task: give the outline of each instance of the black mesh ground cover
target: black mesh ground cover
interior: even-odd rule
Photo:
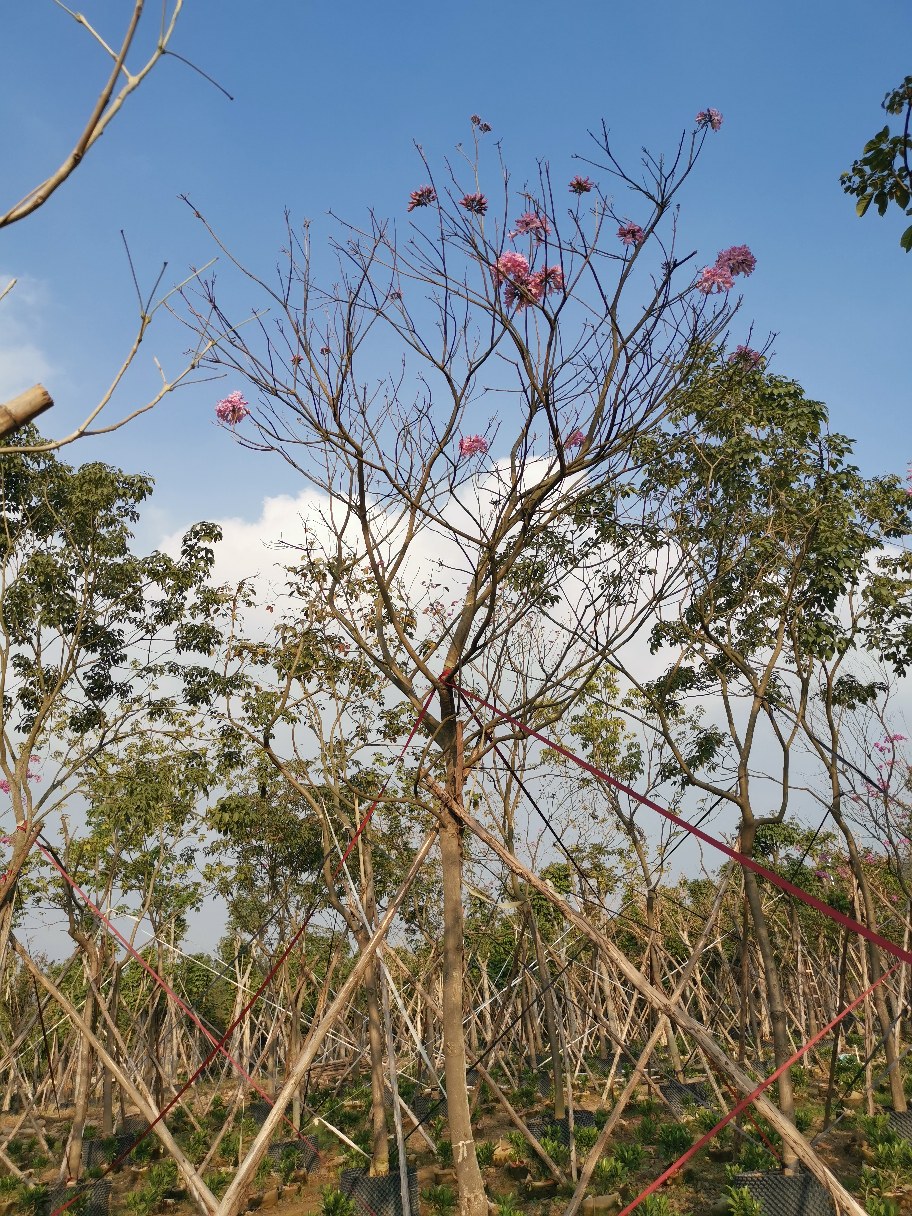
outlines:
[[[791,1176],[770,1172],[751,1172],[737,1175],[731,1184],[736,1187],[747,1187],[754,1198],[760,1202],[764,1216],[835,1216],[835,1208],[831,1199],[819,1182],[809,1174],[804,1172]]]
[[[310,1138],[305,1136],[301,1139],[278,1142],[269,1146],[266,1155],[268,1160],[279,1166],[287,1156],[293,1156],[295,1161],[295,1168],[302,1168],[312,1171],[319,1159],[319,1152],[315,1144]]]
[[[659,1088],[674,1114],[680,1117],[688,1111],[697,1108],[705,1108],[710,1106],[710,1096],[706,1086],[699,1082],[679,1082],[674,1079],[661,1084]]]
[[[263,1100],[258,1100],[251,1103],[248,1107],[245,1113],[245,1117],[251,1120],[258,1126],[262,1126],[269,1114],[272,1108],[270,1104]]]
[[[111,1185],[108,1180],[98,1180],[87,1190],[80,1189],[80,1194],[84,1196],[81,1207],[74,1205],[75,1210],[82,1212],[82,1216],[109,1216]],[[37,1216],[51,1216],[59,1207],[72,1199],[75,1192],[75,1188],[60,1184],[49,1188]]]
[[[402,1205],[400,1175],[397,1167],[389,1175],[382,1177],[372,1177],[360,1170],[342,1170],[339,1190],[354,1201],[360,1216],[405,1216]],[[411,1216],[419,1216],[419,1202],[417,1170],[407,1171]]]
[[[114,1134],[117,1136],[130,1136],[133,1140],[146,1131],[149,1126],[149,1121],[143,1114],[132,1114],[125,1117],[122,1123]]]
[[[108,1165],[116,1160],[136,1142],[139,1132],[127,1134],[119,1134],[108,1138],[83,1141],[81,1153],[83,1166],[87,1169]],[[148,1125],[144,1122],[143,1129]]]
[[[408,1104],[415,1115],[421,1121],[437,1118],[447,1119],[448,1115],[447,1101],[439,1094],[415,1094]]]
[[[891,1129],[902,1139],[912,1142],[912,1112],[891,1112],[889,1117]]]
[[[552,1118],[539,1118],[528,1121],[528,1126],[537,1139],[541,1140],[543,1136],[558,1139],[565,1147],[569,1147],[570,1141],[569,1119],[565,1117],[559,1121]],[[590,1111],[574,1109],[574,1123],[576,1127],[591,1127],[596,1126],[594,1113]]]

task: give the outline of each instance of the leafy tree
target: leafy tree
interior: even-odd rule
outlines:
[[[908,660],[908,621],[912,598],[912,566],[905,551],[896,555],[883,547],[912,533],[912,504],[896,477],[865,479],[850,461],[851,442],[827,430],[824,405],[807,399],[797,383],[765,373],[761,363],[738,356],[695,378],[674,417],[675,430],[641,440],[648,470],[642,486],[663,514],[685,587],[675,611],[666,611],[651,632],[652,651],[668,653],[669,663],[659,679],[641,682],[629,666],[624,669],[667,741],[687,782],[738,809],[741,850],[748,854],[768,846],[770,828],[785,822],[793,798],[792,762],[797,743],[810,743],[811,700],[836,701],[848,658],[866,650],[902,670]],[[745,891],[764,966],[777,1062],[791,1053],[782,985],[756,876],[744,870]],[[719,699],[722,725],[707,725],[695,749],[678,733],[687,704],[708,695]],[[824,801],[842,831],[838,778],[826,763],[838,746],[838,734],[815,746],[830,788]],[[780,1103],[790,1118],[794,1103],[787,1072],[780,1078]],[[759,786],[752,757],[771,744],[775,760],[764,763]],[[894,1088],[894,1101],[905,1109],[900,1082]],[[877,976],[880,964],[874,951],[871,964]]]
[[[518,192],[500,163],[491,164],[482,146],[490,126],[474,115],[466,171],[446,164],[439,182],[427,160],[407,208],[414,221],[404,239],[378,218],[341,229],[338,273],[322,284],[311,261],[309,235],[289,231],[288,259],[277,289],[248,274],[274,310],[275,326],[242,327],[226,315],[214,284],[203,283],[201,300],[189,300],[191,323],[212,346],[214,362],[244,377],[263,403],[252,415],[239,390],[219,404],[219,416],[253,447],[279,453],[314,486],[317,511],[301,549],[300,578],[320,590],[334,635],[373,666],[386,696],[401,698],[422,718],[432,743],[423,782],[440,822],[445,952],[443,1014],[449,1117],[462,1216],[478,1216],[488,1210],[475,1153],[465,1079],[462,831],[447,799],[461,800],[466,779],[487,753],[498,727],[461,721],[453,681],[501,696],[524,720],[556,721],[638,616],[630,589],[648,578],[651,539],[621,526],[622,486],[636,437],[658,425],[732,313],[732,273],[754,269],[746,248],[727,250],[701,273],[675,247],[673,207],[718,116],[707,111],[668,159],[645,155],[641,175],[623,170],[603,133],[587,165],[623,193],[623,204],[581,175],[559,190],[571,203],[568,214],[547,166]],[[552,647],[521,671],[517,642],[543,614],[553,623]],[[231,1204],[237,1205],[255,1153],[232,1185]],[[438,564],[422,584],[416,563],[428,552]],[[424,706],[429,686],[439,707]]]
[[[912,135],[909,130],[912,119],[912,76],[906,76],[900,85],[885,96],[882,106],[887,114],[900,117],[902,122],[902,130],[894,134],[888,123],[865,144],[862,156],[854,161],[850,170],[840,177],[845,192],[858,198],[856,209],[859,216],[864,216],[873,203],[881,217],[892,203],[908,216],[912,215],[912,166],[909,161],[912,150]],[[908,253],[912,248],[912,224],[905,229],[900,238],[900,245]]]
[[[73,468],[49,453],[0,453],[0,773],[12,806],[6,813],[12,850],[0,888],[0,958],[11,930],[17,881],[39,835],[75,793],[99,795],[89,815],[100,889],[113,891],[119,882],[146,890],[152,856],[143,844],[161,812],[162,781],[186,788],[199,775],[192,765],[147,741],[143,750],[129,747],[139,734],[176,741],[186,736],[188,702],[200,707],[200,677],[220,639],[223,596],[208,584],[218,528],[200,523],[186,533],[177,559],[159,552],[143,557],[132,552],[130,527],[152,488],[151,480],[96,463]],[[86,952],[92,979],[97,979],[103,964],[84,913],[68,900],[72,928]],[[188,894],[185,875],[173,878],[172,895],[180,899]],[[89,848],[76,868],[92,865]],[[166,860],[159,839],[157,857]],[[167,882],[158,891],[164,901]]]

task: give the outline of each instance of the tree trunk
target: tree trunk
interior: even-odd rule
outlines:
[[[460,825],[446,809],[442,808],[440,838],[440,847],[443,877],[444,926],[443,953],[443,1041],[449,1124],[459,1197],[459,1216],[487,1216],[488,1207],[473,1138],[466,1080],[466,1057],[463,1021],[463,990],[464,944],[462,891],[463,854]]]
[[[777,1067],[790,1057],[792,1053],[788,1034],[787,1015],[776,962],[769,936],[767,922],[756,877],[746,866],[743,871],[745,889],[763,966],[767,992],[767,998],[774,1048],[774,1056]],[[795,1108],[790,1072],[787,1068],[777,1082],[779,1095],[780,1109],[789,1122],[794,1123]],[[788,1144],[783,1141],[783,1163],[786,1173],[793,1173],[797,1167],[797,1157]]]
[[[530,904],[529,909],[529,917],[537,961],[539,980],[544,1002],[547,1033],[548,1037],[553,1081],[554,1112],[556,1121],[566,1117],[566,1108],[564,1078],[561,1047],[557,1026],[553,989],[550,973],[533,911]]]

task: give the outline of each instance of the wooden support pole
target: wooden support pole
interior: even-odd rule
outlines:
[[[0,405],[0,438],[4,437],[30,422],[40,414],[53,407],[54,402],[47,390],[41,384],[36,384],[22,393]]]

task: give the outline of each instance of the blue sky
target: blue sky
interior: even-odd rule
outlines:
[[[0,308],[0,348],[19,347],[17,389],[41,375],[59,404],[44,428],[59,434],[96,399],[128,346],[134,322],[132,290],[119,234],[125,228],[140,278],[149,282],[167,259],[166,281],[174,282],[210,255],[202,230],[177,195],[187,192],[243,259],[266,274],[278,259],[284,208],[314,221],[317,243],[330,231],[328,211],[358,220],[369,206],[403,221],[408,192],[423,180],[413,140],[438,161],[469,135],[468,115],[478,111],[492,126],[516,179],[533,174],[537,156],[550,161],[558,181],[577,170],[570,155],[587,151],[588,131],[605,119],[623,156],[636,159],[640,146],[670,150],[698,109],[715,105],[726,117],[681,199],[687,242],[709,261],[721,246],[747,242],[759,258],[733,335],[776,333],[774,370],[798,378],[808,393],[829,403],[834,426],[855,436],[864,470],[903,472],[912,452],[907,431],[909,292],[912,258],[897,247],[903,217],[857,219],[837,179],[883,119],[879,101],[912,67],[904,53],[912,43],[912,12],[905,0],[704,3],[657,0],[651,6],[524,3],[314,5],[293,0],[188,0],[173,47],[223,84],[233,102],[175,59],[162,63],[72,178],[35,216],[0,233],[0,274],[22,278],[20,298]],[[154,475],[158,485],[148,529],[164,532],[202,517],[257,517],[264,495],[300,489],[292,473],[273,460],[240,450],[212,424],[212,403],[228,386],[205,385],[182,391],[150,416],[108,440],[69,449],[69,459],[101,458]],[[3,202],[12,202],[65,154],[108,66],[97,47],[51,0],[31,0],[4,13],[0,129],[4,134]],[[174,369],[188,340],[167,322],[151,334],[124,405],[154,382],[153,353]],[[112,41],[119,31],[110,14],[127,6],[86,0],[84,11]],[[154,34],[156,5],[149,5],[146,34]]]

